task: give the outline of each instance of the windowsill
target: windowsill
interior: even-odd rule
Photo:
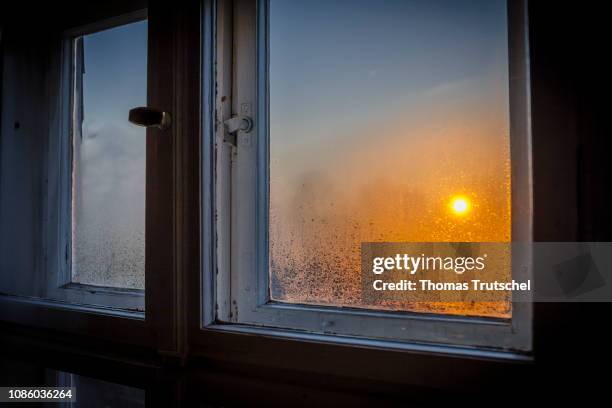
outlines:
[[[98,315],[118,317],[143,321],[145,320],[145,312],[115,308],[104,306],[97,306],[78,304],[54,300],[0,293],[0,303],[7,302],[11,302],[17,304],[23,304],[51,309],[85,313]]]
[[[70,338],[75,335],[91,337],[110,344],[123,344],[144,347],[155,348],[157,339],[155,329],[143,311],[137,311],[108,307],[87,305],[23,296],[17,296],[0,293],[0,323],[14,324],[30,328],[35,331],[51,331],[60,338]]]
[[[215,323],[202,328],[204,332],[210,331],[259,336],[263,338],[271,338],[318,343],[324,343],[334,345],[381,350],[395,351],[415,353],[424,355],[458,357],[485,360],[515,362],[533,362],[533,355],[510,350],[500,350],[477,348],[462,347],[447,345],[417,343],[413,342],[397,342],[393,341],[326,334],[309,333],[295,330],[262,327],[240,324],[233,324]]]
[[[61,286],[61,289],[67,289],[84,291],[88,292],[92,294],[101,294],[112,295],[125,296],[144,297],[145,292],[141,289],[129,289],[94,285],[78,283],[71,283],[73,282]]]

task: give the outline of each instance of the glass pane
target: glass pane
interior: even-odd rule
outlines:
[[[147,21],[142,21],[76,38],[74,42],[73,148],[72,203],[72,280],[77,283],[144,290],[145,230],[145,130],[130,124],[127,119],[129,109],[138,106],[146,106],[147,66]]]
[[[503,317],[511,315],[509,302],[482,303],[414,304],[397,300],[380,306],[364,303],[361,296],[360,246],[362,242],[510,242],[511,236],[508,61],[506,1],[501,0],[379,1],[353,0],[270,0],[270,226],[270,290],[272,299],[284,302]]]

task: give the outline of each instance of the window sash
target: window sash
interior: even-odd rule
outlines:
[[[72,141],[76,131],[73,121],[75,106],[78,110],[82,103],[74,91],[75,83],[80,61],[75,56],[75,38],[103,30],[147,19],[147,9],[142,10],[100,21],[64,32],[61,49],[61,67],[59,136],[53,138],[49,150],[49,165],[59,167],[49,169],[49,174],[57,174],[56,188],[49,203],[50,219],[58,219],[58,231],[49,238],[48,248],[52,249],[47,261],[46,298],[69,303],[99,307],[101,311],[111,314],[117,313],[122,314],[122,310],[129,310],[143,312],[145,303],[144,290],[127,289],[79,284],[72,281],[71,261],[72,255]]]
[[[269,298],[268,243],[269,162],[268,103],[268,0],[240,0],[233,2],[217,1],[216,20],[209,15],[208,41],[212,42],[215,29],[217,41],[209,51],[204,53],[204,69],[217,64],[216,101],[209,80],[204,83],[204,100],[217,107],[216,129],[205,130],[204,159],[215,157],[212,153],[216,142],[216,161],[213,165],[216,171],[204,172],[204,185],[213,186],[210,197],[205,194],[204,202],[210,201],[210,214],[204,214],[204,220],[214,212],[209,231],[216,239],[203,239],[203,244],[215,245],[215,250],[204,269],[204,326],[241,330],[246,326],[269,328],[269,333],[281,335],[283,330],[296,330],[303,333],[328,334],[327,339],[334,341],[345,335],[387,341],[389,347],[396,347],[399,342],[421,342],[527,351],[532,347],[531,335],[532,303],[512,304],[512,318],[505,320],[498,319],[427,314],[408,312],[391,312],[271,302]],[[532,237],[531,218],[529,91],[526,9],[522,0],[508,0],[508,13],[510,80],[510,135],[512,170],[512,236],[514,241],[530,242]],[[237,133],[237,147],[233,148],[223,141],[223,121],[232,113],[243,112],[246,105],[255,121],[255,127],[249,134]],[[531,265],[531,253],[513,253],[513,264]],[[528,279],[531,268],[513,271],[515,279]],[[231,108],[226,95],[232,95]],[[204,114],[216,111],[204,109]],[[204,44],[208,40],[205,29]],[[234,48],[232,62],[231,43]]]

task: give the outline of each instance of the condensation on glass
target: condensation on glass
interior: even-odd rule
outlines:
[[[72,281],[77,283],[117,288],[144,289],[145,233],[145,130],[128,124],[128,110],[135,106],[146,106],[147,66],[147,21],[141,21],[74,38],[73,45],[72,171]]]
[[[510,302],[474,303],[415,303],[396,301],[376,305],[364,303],[361,295],[360,242],[509,242],[511,238],[511,198],[509,133],[508,47],[506,2],[501,0],[379,1],[270,0],[269,37],[270,135],[270,171],[269,246],[271,299],[282,302],[498,317],[510,317]]]

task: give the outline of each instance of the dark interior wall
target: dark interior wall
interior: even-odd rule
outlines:
[[[608,18],[599,3],[594,1],[558,1],[552,2],[533,0],[530,4],[530,33],[532,80],[533,166],[534,174],[534,235],[536,241],[610,241],[612,237],[612,212],[609,207],[612,191],[612,161],[609,156],[610,148],[610,83],[608,79],[611,65],[606,55],[609,45]]]
[[[46,106],[47,82],[47,44],[37,38],[9,30],[4,30],[2,41],[2,91],[0,125],[0,228],[2,232],[0,239],[0,292],[7,288],[18,288],[19,294],[32,295],[41,294],[33,287],[31,277],[38,274],[42,267],[43,230],[45,167],[46,162],[44,153],[47,140],[47,127],[48,110]]]
[[[578,241],[612,241],[612,162],[611,158],[612,146],[610,99],[612,87],[610,81],[612,66],[609,56],[610,42],[609,19],[598,4],[583,8],[573,17],[580,20],[574,28],[565,27],[564,33],[582,32],[577,42],[575,38],[566,52],[571,81],[576,89],[575,108],[577,118],[576,131],[579,135],[577,192],[581,199],[578,204]]]
[[[537,241],[612,241],[612,214],[609,207],[612,197],[612,171],[609,103],[611,62],[606,55],[609,48],[609,15],[604,11],[602,3],[594,1],[552,1],[532,0],[529,7],[532,80],[532,107],[534,198],[534,236]],[[598,369],[609,366],[612,360],[605,331],[612,309],[611,303],[586,303],[582,304],[540,303],[536,305],[535,347],[536,351],[536,382],[533,387],[545,400],[568,403],[573,398],[582,403],[604,393],[606,380],[598,373]]]
[[[35,2],[19,1],[7,2],[3,5],[0,17],[0,24],[14,28],[20,28],[25,31],[35,34],[40,34],[50,31],[60,31],[88,24],[110,17],[133,12],[133,11],[147,8],[147,0],[116,0],[94,1],[72,0],[62,0],[50,2]]]

